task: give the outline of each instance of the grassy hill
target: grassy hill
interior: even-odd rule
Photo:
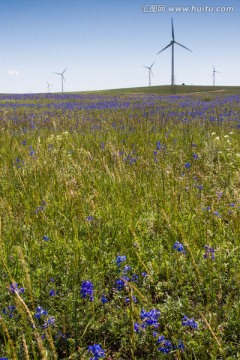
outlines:
[[[121,94],[123,95],[134,94],[138,95],[143,94],[150,94],[169,95],[173,92],[170,85],[165,85],[163,86],[140,87],[131,88],[113,89],[109,90],[91,91],[86,93],[97,93],[113,95],[117,95]],[[209,86],[189,85],[175,85],[175,94],[186,94],[202,92],[224,91],[226,93],[236,92],[240,92],[240,86]]]

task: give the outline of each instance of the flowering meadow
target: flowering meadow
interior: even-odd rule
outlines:
[[[0,95],[0,277],[0,359],[16,360],[97,359],[145,360],[172,359],[224,359],[233,360],[240,357],[239,254],[240,220],[240,95],[232,93],[165,96],[152,95],[95,94]]]

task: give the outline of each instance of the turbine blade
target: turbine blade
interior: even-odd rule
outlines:
[[[158,55],[166,49],[172,45],[172,43],[169,44],[157,53],[157,55]]]
[[[149,67],[145,66],[142,67],[149,69]]]
[[[155,60],[150,67],[151,69],[154,64],[155,62]]]
[[[173,20],[171,17],[172,29],[172,39],[174,42],[174,31]]]
[[[64,74],[67,69],[66,67],[65,70],[61,73]]]
[[[63,75],[61,73],[54,72],[52,73],[59,75]]]
[[[182,47],[191,52],[193,51],[191,50],[185,46],[175,41],[174,41],[176,44]]]

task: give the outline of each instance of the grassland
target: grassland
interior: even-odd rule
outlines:
[[[0,164],[1,168],[0,197],[1,229],[0,281],[0,357],[11,359],[100,359],[171,359],[224,359],[233,360],[239,358],[239,280],[240,146],[240,95],[230,89],[228,94],[218,93],[172,96],[162,96],[152,93],[137,96],[139,90],[83,94],[64,94],[0,96]]]

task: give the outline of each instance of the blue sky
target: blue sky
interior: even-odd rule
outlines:
[[[191,49],[192,53],[180,47],[175,46],[175,82],[197,85],[211,85],[213,65],[221,73],[216,73],[216,85],[240,85],[240,69],[239,65],[240,51],[240,5],[237,0],[213,1],[185,1],[163,0],[159,1],[143,0],[35,0],[0,0],[0,93],[10,93],[47,92],[47,81],[52,84],[51,92],[61,91],[61,78],[52,72],[60,72],[66,68],[64,91],[79,91],[144,86],[148,86],[148,72],[143,66],[150,66],[154,60],[152,85],[163,85],[171,83],[171,52],[170,48],[159,55],[155,54],[171,42],[171,16],[174,22],[175,40]],[[225,12],[200,11],[200,6],[219,7],[233,6],[233,11]],[[171,6],[197,7],[197,11],[170,11]],[[165,11],[150,12],[150,5],[165,5]],[[142,5],[147,5],[143,13]]]

